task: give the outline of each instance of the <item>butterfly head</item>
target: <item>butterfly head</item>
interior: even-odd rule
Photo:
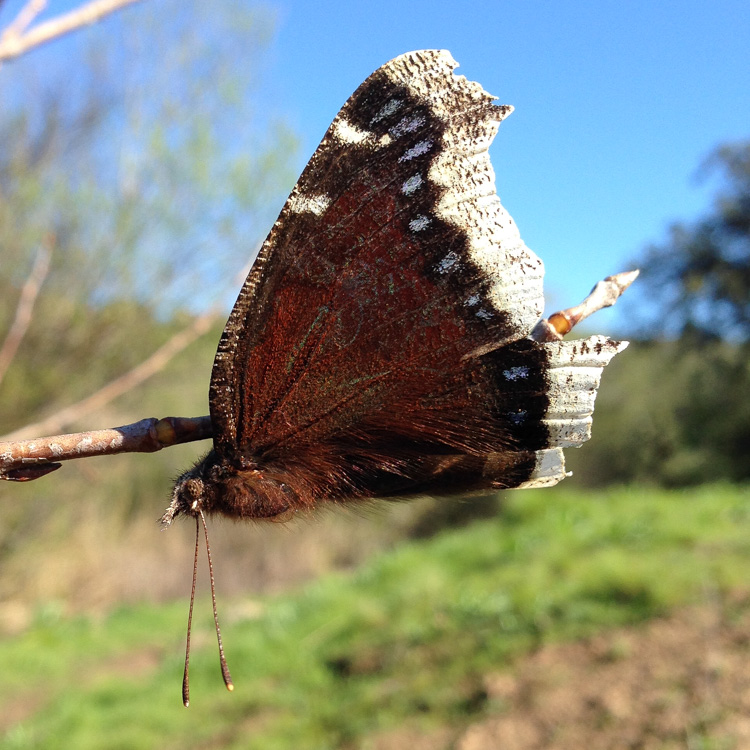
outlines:
[[[172,500],[161,520],[163,527],[169,526],[178,515],[197,517],[201,511],[205,512],[209,511],[214,503],[216,491],[215,472],[214,463],[211,459],[212,452],[180,476],[175,483],[172,495]]]

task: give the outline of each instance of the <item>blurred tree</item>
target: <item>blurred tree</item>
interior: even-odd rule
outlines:
[[[0,384],[0,435],[75,403],[136,366],[217,302],[228,309],[239,288],[237,273],[251,261],[294,180],[296,141],[268,104],[263,63],[274,29],[270,11],[217,0],[161,0],[134,5],[126,12],[46,45],[0,68],[0,350],[19,309],[19,301],[43,248],[49,248],[49,269],[35,299],[26,331]],[[194,444],[153,455],[123,456],[68,465],[53,478],[23,485],[0,482],[0,505],[5,520],[0,529],[0,631],[3,599],[69,596],[89,601],[100,598],[102,582],[108,581],[117,596],[132,596],[150,586],[174,593],[182,583],[177,563],[167,575],[144,573],[139,564],[170,544],[180,562],[185,559],[180,535],[156,541],[154,520],[168,490],[169,479],[206,447]],[[122,424],[147,416],[206,413],[209,373],[223,319],[209,336],[195,342],[145,386],[125,394],[72,429]],[[0,30],[23,2],[0,3]]]
[[[572,453],[569,462],[579,480],[593,485],[632,481],[678,486],[718,480],[750,481],[750,327],[750,140],[718,148],[705,163],[702,173],[718,175],[721,181],[710,213],[695,223],[672,225],[668,242],[648,247],[639,266],[643,270],[632,297],[625,302],[635,313],[642,339],[606,369],[604,386],[598,396],[593,440],[580,454]]]
[[[644,330],[648,336],[689,336],[693,340],[718,338],[733,341],[750,341],[750,140],[719,147],[706,162],[703,168],[704,175],[718,174],[722,182],[711,211],[706,217],[691,225],[679,223],[671,226],[669,239],[666,243],[649,247],[641,264],[640,292],[650,301],[641,308],[649,314]]]
[[[262,57],[273,30],[268,12],[219,2],[170,2],[142,4],[86,33],[68,37],[0,69],[0,137],[4,145],[0,161],[0,345],[13,320],[16,304],[41,246],[52,244],[51,264],[24,337],[0,387],[0,435],[89,394],[109,380],[135,366],[200,312],[219,302],[230,304],[238,288],[237,273],[252,259],[293,178],[290,164],[296,142],[287,129],[255,105],[262,78]]]
[[[750,481],[750,401],[746,396],[750,383],[750,360],[742,347],[725,342],[703,342],[699,347],[687,345],[683,340],[661,341],[633,342],[625,355],[615,360],[606,370],[597,400],[592,440],[579,451],[568,451],[566,458],[577,482],[593,486],[633,482],[673,487],[720,480]]]

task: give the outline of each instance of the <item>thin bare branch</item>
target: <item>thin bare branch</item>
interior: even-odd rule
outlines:
[[[569,333],[576,324],[601,309],[614,305],[621,295],[639,275],[639,271],[635,270],[610,276],[597,283],[585,300],[578,305],[553,314],[547,319],[540,320],[531,333],[530,338],[539,341],[553,341],[562,339],[565,334]]]
[[[158,420],[154,418],[145,419],[122,427],[12,442],[0,442],[0,479],[15,481],[29,481],[40,477],[60,467],[60,462],[71,459],[131,452],[155,452],[172,445],[211,438],[212,430],[210,416],[193,418],[169,417]]]
[[[219,320],[221,308],[217,305],[207,312],[196,318],[185,328],[177,333],[145,360],[130,371],[118,377],[90,396],[38,422],[26,425],[11,433],[0,436],[0,440],[13,441],[28,439],[34,435],[57,432],[89,413],[104,406],[116,398],[139,385],[147,379],[163,369],[171,359],[209,330],[213,324]],[[252,267],[252,260],[236,275],[235,282],[240,285]]]
[[[36,0],[31,0],[14,21],[0,36],[0,62],[16,58],[34,48],[82,27],[96,22],[125,6],[133,4],[142,0],[94,0],[74,10],[26,30],[29,24],[41,9],[36,10]]]
[[[31,321],[34,306],[40,290],[49,271],[51,255],[55,244],[55,236],[49,232],[45,237],[40,245],[31,271],[20,293],[14,320],[0,349],[0,383],[1,383],[27,331]]]
[[[0,37],[0,42],[9,37],[17,37],[23,34],[36,17],[47,7],[47,0],[29,0],[22,8],[12,23],[5,29]]]
[[[86,398],[61,410],[47,418],[35,423],[27,425],[3,437],[4,441],[15,441],[27,439],[33,435],[60,431],[67,425],[102,407],[116,398],[137,386],[164,368],[176,355],[209,330],[219,316],[217,309],[196,318],[185,328],[173,336],[150,356],[130,371],[120,376]]]

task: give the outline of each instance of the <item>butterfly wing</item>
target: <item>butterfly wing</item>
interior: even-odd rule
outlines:
[[[509,107],[498,106],[480,86],[452,73],[456,64],[445,51],[419,51],[396,58],[371,75],[343,106],[299,180],[261,250],[231,314],[216,354],[210,392],[215,450],[226,463],[240,468],[249,459],[307,478],[319,494],[393,494],[431,486],[451,475],[456,485],[468,485],[470,469],[483,460],[495,467],[471,476],[486,486],[515,486],[545,472],[561,475],[562,465],[538,453],[552,448],[549,425],[551,358],[543,346],[525,339],[542,312],[542,262],[523,244],[515,224],[498,200],[487,149]],[[497,374],[506,371],[535,375],[508,379]]]

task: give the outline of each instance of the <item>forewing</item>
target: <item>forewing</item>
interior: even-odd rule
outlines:
[[[542,263],[523,243],[514,224],[497,197],[487,149],[509,107],[496,106],[480,86],[452,73],[455,63],[445,51],[424,51],[406,54],[386,64],[364,82],[340,111],[295,187],[265,243],[231,313],[215,359],[210,395],[215,447],[230,462],[249,456],[284,456],[362,427],[377,432],[378,416],[411,405],[416,429],[434,413],[438,423],[450,424],[445,405],[458,394],[473,414],[482,408],[467,390],[466,363],[526,336],[542,311]]]

